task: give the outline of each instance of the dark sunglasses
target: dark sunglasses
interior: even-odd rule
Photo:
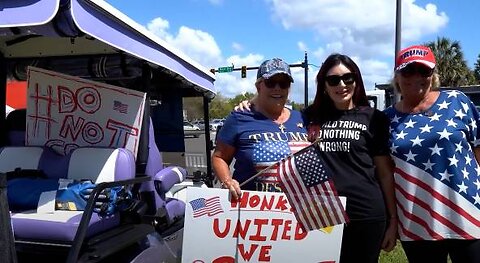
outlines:
[[[271,89],[275,88],[277,84],[278,84],[281,89],[286,89],[290,88],[291,82],[288,80],[281,80],[265,79],[264,82],[266,87]]]
[[[344,81],[342,82],[346,85],[350,85],[354,83],[356,78],[356,75],[353,73],[345,73],[347,74],[339,75],[330,75],[325,77],[326,82],[331,86],[336,86],[340,84],[340,81]]]
[[[416,63],[412,63],[401,69],[399,71],[403,78],[404,77],[410,77],[416,75],[414,74],[418,74],[421,76],[425,78],[427,78],[433,75],[434,69],[432,69],[423,65]]]

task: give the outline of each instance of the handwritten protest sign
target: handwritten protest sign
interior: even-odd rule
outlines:
[[[146,95],[145,93],[66,75],[30,66],[28,75],[27,104],[27,122],[26,145],[48,146],[62,154],[67,154],[73,149],[84,146],[126,148],[132,151],[136,157],[141,130]]]
[[[339,261],[343,225],[338,225],[320,230],[306,231],[296,220],[286,197],[283,193],[278,193],[247,191],[242,191],[242,198],[237,202],[229,202],[229,190],[223,189],[189,187],[187,191],[187,197],[182,254],[182,262],[209,263],[250,262],[318,262],[331,263]]]

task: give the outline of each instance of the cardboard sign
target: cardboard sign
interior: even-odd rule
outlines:
[[[305,231],[296,220],[286,197],[283,193],[258,192],[254,191],[243,191],[241,200],[237,202],[229,202],[229,190],[223,189],[189,187],[187,191],[187,197],[182,254],[182,262],[194,263],[265,262],[339,262],[343,225],[339,225],[319,230]],[[343,197],[342,202],[346,202]]]
[[[73,149],[84,146],[104,147],[125,148],[133,152],[136,157],[140,137],[146,94],[141,92],[83,79],[37,68],[30,67],[28,75],[27,104],[27,123],[26,144],[36,146],[49,146],[59,153],[66,155]]]

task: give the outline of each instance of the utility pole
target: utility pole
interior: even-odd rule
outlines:
[[[401,46],[401,12],[402,14],[401,8],[401,4],[402,6],[401,0],[396,0],[396,17],[395,38],[395,49],[394,62],[393,64],[395,68],[395,66],[396,58],[400,50]],[[399,101],[400,99],[400,95],[395,87],[393,87],[394,97],[394,103]]]
[[[308,62],[307,53],[305,50],[304,65],[304,75],[305,89],[304,96],[305,94],[304,101],[304,107],[305,109],[308,105]]]

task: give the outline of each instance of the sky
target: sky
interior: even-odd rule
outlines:
[[[280,57],[290,64],[303,63],[306,53],[308,58],[308,100],[313,100],[315,93],[315,77],[323,60],[332,53],[340,53],[348,55],[353,58],[360,68],[366,89],[374,89],[375,85],[389,82],[393,74],[395,43],[396,1],[392,0],[134,0],[109,0],[105,1],[165,41],[208,69],[234,65],[235,69],[244,66],[258,66],[262,61],[275,57]],[[401,47],[435,41],[439,37],[445,37],[460,43],[467,64],[472,70],[480,52],[480,37],[478,25],[478,12],[480,8],[480,0],[397,0],[402,2],[401,29]],[[249,70],[246,78],[242,79],[239,71],[228,73],[216,73],[215,87],[217,92],[228,98],[247,92],[255,93],[256,70]],[[290,92],[290,99],[298,103],[304,103],[305,93],[305,70],[300,67],[293,67],[292,72],[295,81]]]

